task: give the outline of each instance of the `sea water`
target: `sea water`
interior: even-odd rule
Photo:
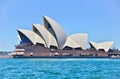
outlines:
[[[120,79],[120,59],[86,59],[88,58],[80,59],[65,59],[61,58],[63,59],[0,59],[0,79]]]

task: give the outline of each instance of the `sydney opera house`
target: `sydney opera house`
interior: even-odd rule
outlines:
[[[19,35],[20,40],[20,44],[16,45],[16,47],[14,51],[12,52],[11,56],[16,57],[48,57],[108,57],[112,55],[112,54],[109,50],[113,44],[114,43],[113,41],[109,41],[100,43],[97,43],[90,41],[89,44],[91,48],[87,49],[86,47],[87,43],[88,34],[84,33],[79,33],[68,36],[66,34],[60,25],[55,21],[49,17],[43,15],[44,25],[37,24],[33,24],[32,26],[32,30],[19,29],[17,30]]]

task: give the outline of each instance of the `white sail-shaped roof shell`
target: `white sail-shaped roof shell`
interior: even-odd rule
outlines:
[[[57,41],[59,48],[60,49],[62,49],[64,44],[65,44],[67,37],[66,33],[64,31],[60,25],[52,19],[46,16],[42,17],[44,18],[44,24],[48,31],[54,36]],[[48,23],[50,26],[51,30],[49,30],[49,28]],[[51,32],[52,30],[52,34]]]
[[[106,53],[107,52],[108,52],[110,48],[113,44],[115,42],[104,42],[99,44],[99,49],[104,49]]]
[[[73,48],[77,48],[81,47],[81,46],[69,37],[68,37],[65,44],[64,43],[63,50],[64,48],[65,47],[67,46]]]
[[[114,42],[111,41],[107,42],[98,43],[92,42],[90,41],[89,43],[97,50],[102,49],[106,52],[108,52],[110,48],[113,44]]]
[[[56,46],[58,49],[58,45],[56,39],[52,36],[50,32],[48,32],[49,40],[49,49],[51,45],[52,46]]]
[[[80,46],[82,49],[86,49],[87,39],[88,35],[84,33],[76,33],[78,34],[74,34],[68,37],[70,38],[80,45]]]
[[[46,47],[44,40],[38,35],[34,32],[29,30],[19,29],[18,30],[18,31],[25,35],[33,44],[39,43],[44,45]]]
[[[50,46],[56,46],[58,49],[57,41],[56,40],[46,28],[39,24],[33,24],[33,31],[35,32],[34,28],[35,29],[37,29],[40,34],[40,37],[43,38],[43,39],[45,42],[48,48],[50,48]],[[38,33],[38,35],[39,35],[39,34]]]
[[[99,45],[97,43],[90,41],[89,43],[91,47],[92,47],[97,50],[99,50]]]

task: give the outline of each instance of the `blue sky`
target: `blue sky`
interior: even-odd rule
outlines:
[[[88,41],[102,42],[107,41],[115,41],[113,47],[116,47],[120,49],[120,1],[118,0],[58,0],[60,1],[56,0],[0,0],[0,51],[11,51],[16,47],[14,47],[19,41],[17,37],[18,33],[17,34],[17,29],[27,29],[31,30],[32,28],[32,24],[34,23],[38,23],[43,24],[43,21],[42,16],[46,15],[52,18],[59,23],[67,34],[68,35],[69,35],[80,32],[83,33],[87,33],[88,35]]]

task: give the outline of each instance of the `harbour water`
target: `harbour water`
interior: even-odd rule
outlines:
[[[85,58],[83,59],[0,59],[0,79],[120,79],[120,59],[106,59],[108,58],[102,59],[89,59]]]

